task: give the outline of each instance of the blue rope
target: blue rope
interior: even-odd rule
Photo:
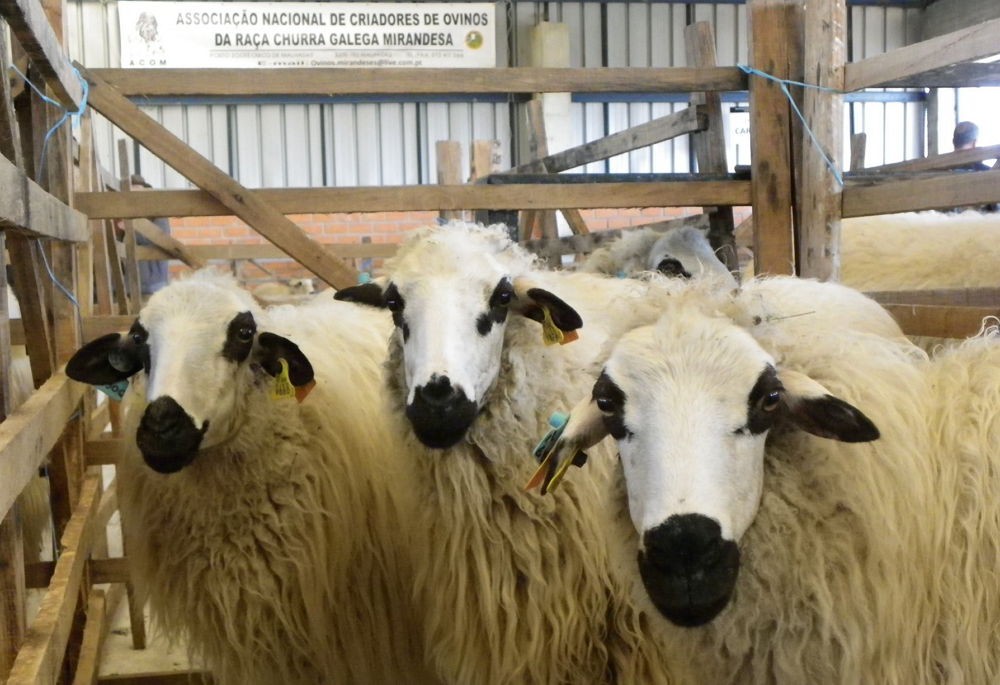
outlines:
[[[36,178],[40,178],[45,166],[47,146],[52,135],[68,120],[72,118],[74,125],[78,125],[80,117],[84,114],[88,106],[89,90],[89,84],[83,77],[75,66],[71,67],[81,85],[82,95],[79,107],[76,111],[71,111],[62,106],[59,102],[49,97],[13,64],[9,67],[45,102],[60,109],[63,113],[59,120],[48,130],[43,140]]]
[[[45,251],[39,241],[35,241],[34,245],[42,261],[46,271],[51,281],[64,295],[74,306],[78,326],[81,336],[83,331],[82,316],[80,305],[77,299],[67,287],[57,279],[49,264]]]
[[[743,64],[737,65],[744,73],[761,77],[779,84],[782,91],[788,100],[793,110],[801,122],[803,127],[840,187],[844,186],[843,174],[827,154],[806,120],[788,89],[788,84],[828,92],[844,94],[844,91],[833,88],[786,79],[782,79],[775,76]]]

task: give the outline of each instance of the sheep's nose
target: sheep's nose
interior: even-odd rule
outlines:
[[[415,389],[413,401],[406,407],[406,415],[410,422],[415,434],[425,445],[435,448],[447,448],[461,440],[479,412],[476,403],[468,398],[462,388],[453,386],[447,376],[433,375],[427,383]]]
[[[208,427],[207,420],[199,430],[189,414],[172,397],[164,396],[158,398],[147,406],[136,432],[136,442],[147,464],[154,470],[160,473],[174,473],[191,462],[196,454],[202,438]]]
[[[422,401],[433,406],[443,406],[451,403],[458,393],[451,383],[447,376],[433,376],[429,382],[417,388],[415,394]]]

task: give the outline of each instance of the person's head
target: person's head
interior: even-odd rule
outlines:
[[[144,178],[141,174],[135,173],[130,176],[130,184],[133,190],[143,190],[150,189],[153,187]]]
[[[975,147],[979,132],[978,126],[970,121],[958,122],[954,130],[953,137],[953,145],[955,150],[970,149]]]

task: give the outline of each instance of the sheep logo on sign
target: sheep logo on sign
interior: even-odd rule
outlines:
[[[163,66],[165,49],[162,43],[157,17],[152,12],[142,12],[135,21],[134,32],[130,38],[129,42],[133,47],[133,53],[137,59],[131,59],[128,66]]]

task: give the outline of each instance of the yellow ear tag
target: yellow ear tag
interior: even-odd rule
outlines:
[[[270,393],[270,398],[275,401],[285,399],[292,399],[296,397],[295,389],[290,380],[288,362],[282,358],[279,361],[281,368],[280,372],[274,379]]]
[[[549,346],[555,344],[562,344],[565,337],[563,331],[558,328],[552,318],[549,309],[545,306],[541,307],[543,313],[542,330],[544,345]]]

